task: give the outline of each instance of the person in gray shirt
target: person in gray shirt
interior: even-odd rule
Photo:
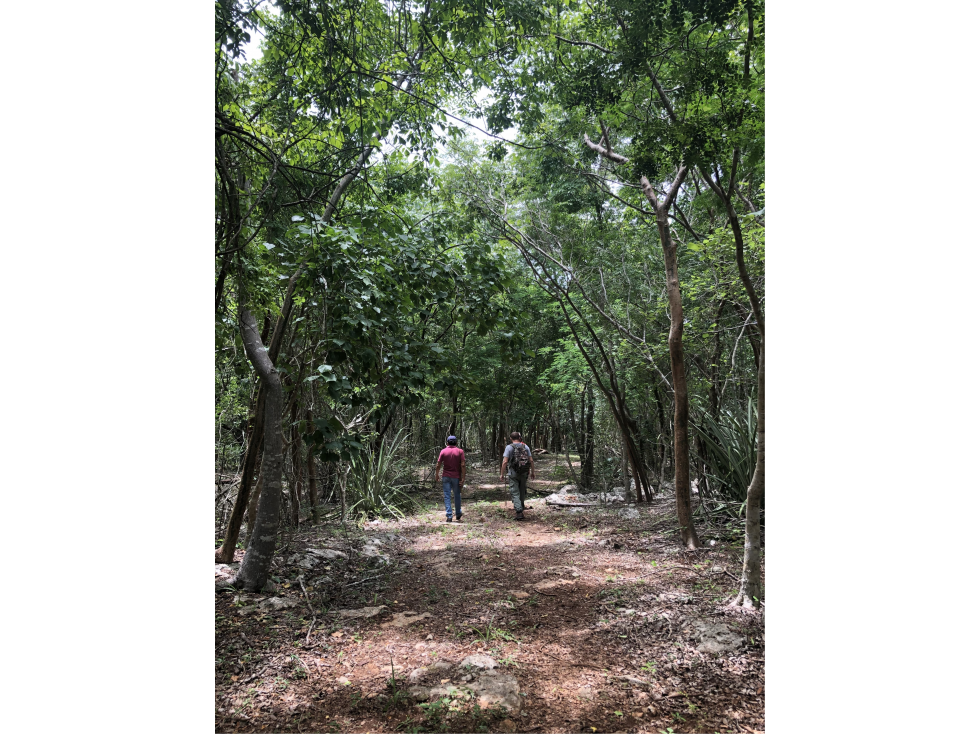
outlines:
[[[535,478],[535,471],[532,452],[528,446],[521,441],[521,432],[515,431],[510,434],[511,442],[504,451],[500,475],[502,481],[505,475],[509,476],[511,498],[516,512],[515,520],[524,520],[523,509],[530,509],[525,503],[527,496],[527,484],[528,478]]]

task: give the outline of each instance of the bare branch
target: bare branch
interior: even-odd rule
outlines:
[[[607,159],[617,163],[628,163],[629,159],[619,154],[614,153],[610,150],[605,148],[598,144],[592,141],[586,133],[584,136],[584,141],[587,146]]]
[[[559,40],[574,46],[585,46],[594,48],[608,54],[614,53],[613,52],[595,43],[584,41],[575,41],[556,34],[551,34]]]
[[[681,166],[664,202],[664,206],[668,209],[672,205],[676,198],[682,183],[686,176],[688,170],[686,165]]]

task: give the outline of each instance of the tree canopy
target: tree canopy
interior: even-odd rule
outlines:
[[[618,0],[546,2],[451,0],[421,4],[364,0],[258,3],[218,0],[215,5],[215,242],[216,414],[218,471],[234,470],[241,480],[218,557],[229,558],[243,525],[279,527],[278,485],[283,468],[292,487],[292,522],[298,522],[304,482],[312,489],[306,511],[335,500],[346,472],[398,435],[420,464],[429,462],[450,432],[488,459],[498,456],[507,433],[520,429],[537,448],[568,454],[567,463],[583,487],[623,485],[641,503],[666,490],[676,494],[682,542],[696,548],[698,516],[747,517],[745,568],[738,603],[758,604],[757,550],[764,475],[764,4],[750,0]],[[238,583],[257,589],[267,577],[271,545],[260,562],[243,564]],[[260,37],[260,56],[245,58],[243,49]],[[692,516],[690,484],[700,499]]]

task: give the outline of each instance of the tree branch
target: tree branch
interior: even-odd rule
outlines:
[[[582,41],[575,41],[556,34],[551,34],[554,38],[574,46],[582,46],[591,47],[608,54],[614,53],[612,51],[592,42]]]
[[[616,163],[628,163],[629,159],[619,154],[614,153],[610,150],[603,147],[597,143],[593,142],[585,132],[584,137],[584,141],[587,146],[607,159]]]

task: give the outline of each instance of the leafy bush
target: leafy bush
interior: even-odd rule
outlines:
[[[368,448],[353,459],[347,485],[348,511],[351,518],[359,522],[383,516],[402,518],[418,505],[405,491],[411,484],[410,467],[397,457],[404,440],[404,434],[400,430],[389,443],[383,440],[379,449]]]
[[[747,410],[739,415],[729,410],[722,411],[718,421],[708,414],[704,415],[700,424],[691,424],[701,440],[705,455],[701,457],[707,466],[707,485],[700,488],[701,496],[716,509],[733,514],[742,514],[748,488],[755,468],[757,449],[757,407],[749,400]]]

